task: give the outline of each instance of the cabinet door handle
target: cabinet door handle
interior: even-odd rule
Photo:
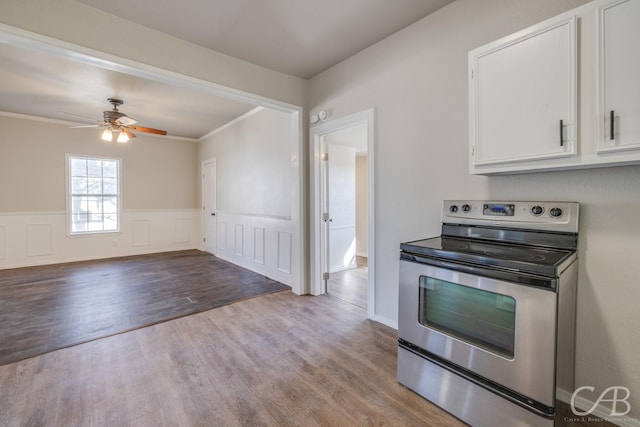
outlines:
[[[560,120],[560,124],[559,128],[560,134],[560,146],[562,146],[564,145],[563,134],[563,129],[564,125],[563,124],[563,120]]]
[[[614,133],[615,127],[614,129],[615,123],[615,117],[614,110],[611,110],[610,113],[610,140],[614,140],[615,138]]]

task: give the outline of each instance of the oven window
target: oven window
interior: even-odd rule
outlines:
[[[512,297],[464,286],[454,283],[426,276],[420,276],[419,313],[419,322],[423,325],[509,359],[513,359],[514,355],[515,331],[515,301]]]

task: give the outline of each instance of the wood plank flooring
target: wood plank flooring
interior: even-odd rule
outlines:
[[[396,334],[393,329],[365,319],[365,310],[331,296],[300,297],[288,292],[280,292],[64,349],[0,367],[0,425],[7,426],[285,426],[463,426],[460,422],[396,382]]]
[[[367,308],[368,267],[364,266],[338,272],[331,274],[328,283],[328,291],[331,295],[344,300],[362,308]]]
[[[201,251],[190,250],[156,254],[5,270],[0,271],[0,365],[76,344],[210,309],[261,294],[290,289],[285,285],[227,262]]]
[[[333,296],[299,297],[287,291],[266,295],[143,328],[51,352],[0,367],[0,427],[113,426],[123,427],[202,426],[464,426],[461,422],[396,382],[397,347],[395,330],[367,319],[365,310]],[[589,422],[570,426],[592,427]]]
[[[367,258],[363,257],[357,257],[357,268],[345,270],[331,274],[327,284],[328,288],[328,292],[332,295],[363,308],[367,309],[368,301],[368,267]]]

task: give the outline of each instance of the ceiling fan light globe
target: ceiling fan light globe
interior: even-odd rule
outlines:
[[[127,143],[129,140],[129,138],[127,134],[123,132],[120,132],[117,137],[117,142],[120,143]]]
[[[112,133],[110,129],[106,129],[102,132],[101,139],[108,142],[111,142],[113,137]]]

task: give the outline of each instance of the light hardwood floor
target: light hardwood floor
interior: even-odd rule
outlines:
[[[367,310],[368,302],[368,262],[366,257],[357,257],[357,268],[350,269],[330,274],[330,278],[327,284],[329,293],[334,296],[356,305]]]
[[[396,334],[394,330],[366,319],[365,310],[331,296],[300,297],[286,291],[240,302],[216,309],[76,346],[0,367],[0,426],[346,426],[462,426],[460,422],[396,382]]]

